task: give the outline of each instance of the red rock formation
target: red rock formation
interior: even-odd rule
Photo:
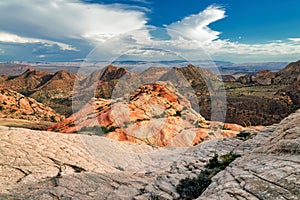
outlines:
[[[50,130],[66,133],[79,132],[94,132],[97,134],[103,134],[107,137],[121,141],[140,143],[144,143],[156,146],[191,146],[203,141],[211,139],[233,136],[243,130],[243,127],[232,124],[225,124],[218,122],[207,122],[202,116],[192,109],[190,102],[176,90],[170,82],[156,82],[158,83],[144,85],[140,87],[131,95],[129,99],[123,98],[112,100],[98,99],[94,98],[79,111],[68,118],[64,121],[51,128]]]
[[[236,78],[234,76],[230,75],[222,75],[221,77],[224,82],[236,82]]]
[[[63,70],[59,71],[54,74],[48,72],[32,69],[34,68],[30,68],[20,75],[16,76],[4,76],[0,77],[0,87],[13,90],[18,92],[28,97],[31,97],[44,104],[51,107],[61,114],[67,115],[70,114],[71,106],[70,108],[71,102],[70,96],[71,97],[74,85],[75,80],[80,77],[76,75]]]
[[[31,98],[28,98],[14,91],[0,88],[0,118],[6,118],[21,119],[33,121],[44,121],[57,122],[61,121],[65,118],[64,117],[56,113],[51,108],[44,105],[38,102]]]

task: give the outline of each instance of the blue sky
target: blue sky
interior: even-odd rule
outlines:
[[[293,37],[299,37],[300,33],[300,14],[299,10],[300,6],[300,1],[294,0],[253,0],[249,1],[245,0],[166,0],[162,1],[154,1],[148,7],[153,11],[149,14],[150,18],[149,23],[157,26],[161,26],[164,24],[169,24],[192,14],[195,14],[211,5],[219,5],[225,9],[227,17],[210,25],[213,30],[217,30],[223,32],[220,36],[221,39],[239,40],[249,43],[254,43],[267,42],[271,40],[281,40]],[[240,40],[239,37],[243,37]]]
[[[181,58],[192,60],[210,59],[237,62],[292,61],[300,59],[300,4],[299,0],[254,0],[250,1],[242,0],[156,0],[46,0],[0,1],[0,61],[4,62],[13,60],[30,61],[75,61],[85,59],[110,60],[120,56],[127,59],[138,60],[169,60]]]

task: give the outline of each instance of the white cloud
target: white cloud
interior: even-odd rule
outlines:
[[[210,6],[203,11],[195,15],[191,15],[179,21],[166,26],[167,29],[169,34],[174,40],[177,39],[183,38],[191,40],[195,40],[202,43],[208,42],[218,38],[219,32],[211,30],[208,26],[210,24],[221,19],[225,18],[225,10],[219,7],[211,6]]]
[[[48,45],[55,45],[59,46],[61,50],[67,50],[78,51],[78,50],[70,46],[70,45],[59,42],[56,42],[48,40],[39,39],[33,38],[29,38],[23,37],[13,34],[4,32],[0,32],[0,42],[11,43],[42,43]]]
[[[300,42],[300,38],[289,38],[290,41],[296,42]]]
[[[101,42],[115,35],[140,28],[144,26],[146,22],[143,12],[132,10],[124,9],[120,6],[93,4],[84,3],[78,0],[54,0],[50,1],[36,0],[12,0],[8,1],[0,1],[0,31],[2,31],[20,36],[26,38],[39,38],[43,40],[60,42],[63,41],[87,40],[93,43]]]
[[[45,58],[47,56],[43,55],[39,55],[36,57],[41,58]]]

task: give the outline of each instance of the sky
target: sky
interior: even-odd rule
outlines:
[[[189,60],[219,60],[239,63],[246,62],[296,61],[300,59],[300,14],[298,10],[300,6],[300,0],[226,0],[105,0],[0,0],[0,62],[19,61],[44,62],[59,61],[71,62],[84,60],[89,61],[132,60],[147,60],[151,61],[184,59]]]

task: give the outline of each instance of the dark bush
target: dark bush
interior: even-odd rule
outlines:
[[[119,127],[112,126],[110,128],[109,126],[108,132],[112,132],[114,131]]]
[[[214,154],[214,156],[209,160],[208,164],[205,165],[205,168],[210,169],[212,169],[217,167],[221,164],[220,163],[218,159],[218,154]]]
[[[105,126],[101,126],[101,131],[102,129],[103,134],[105,134],[109,133],[109,129]]]
[[[182,116],[181,111],[176,111],[175,117],[176,116],[182,117],[180,116]]]
[[[197,177],[193,178],[187,178],[180,180],[180,183],[176,186],[176,190],[179,194],[180,195],[180,199],[185,199],[189,200],[194,199],[200,196],[210,184],[211,182],[212,177],[216,175],[218,173],[223,170],[233,161],[238,157],[240,157],[240,155],[238,155],[232,152],[229,153],[221,156],[220,155],[220,159],[218,159],[218,154],[215,154],[209,161],[205,166],[205,168]]]
[[[237,138],[244,141],[249,139],[253,134],[251,132],[247,131],[242,131],[236,135]]]
[[[97,125],[96,125],[92,127],[90,127],[86,126],[81,128],[79,132],[91,132],[97,134],[99,134],[103,132],[102,127],[101,127]]]
[[[96,125],[92,127],[88,127],[86,126],[81,128],[79,132],[90,132],[98,134],[107,134],[107,133],[115,131],[118,127],[112,126],[108,128],[105,126],[100,126]]]

